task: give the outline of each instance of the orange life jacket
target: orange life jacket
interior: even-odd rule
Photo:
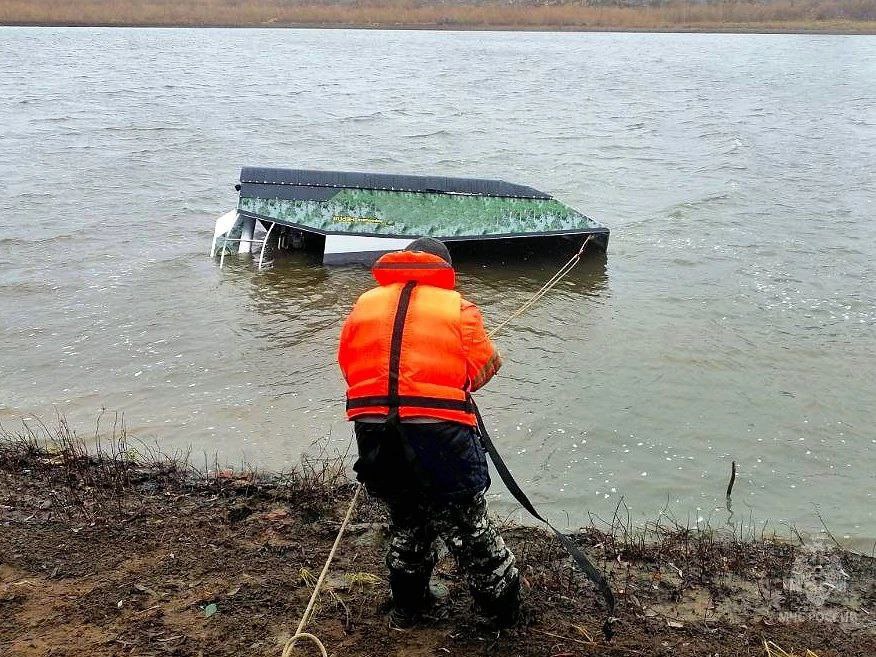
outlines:
[[[404,418],[427,417],[475,426],[476,421],[468,401],[469,382],[462,336],[461,310],[462,298],[455,290],[455,273],[452,266],[436,255],[414,251],[401,251],[385,254],[373,265],[372,274],[380,285],[362,295],[349,315],[342,331],[338,360],[347,382],[347,417],[351,420],[367,415]]]

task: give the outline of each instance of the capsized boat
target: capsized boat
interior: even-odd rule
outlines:
[[[497,180],[248,167],[244,167],[240,174],[238,207],[217,219],[210,256],[244,253],[259,249],[259,267],[263,267],[266,247],[270,243],[280,249],[306,249],[321,252],[323,264],[370,263],[384,253],[404,248],[417,237],[430,236],[445,242],[453,254],[455,248],[497,245],[499,240],[521,247],[538,239],[539,250],[554,248],[572,242],[578,245],[589,235],[599,248],[606,250],[610,230],[589,217],[534,188]],[[255,238],[257,222],[263,227],[265,235]]]

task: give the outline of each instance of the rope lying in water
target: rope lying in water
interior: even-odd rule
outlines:
[[[282,657],[291,657],[294,647],[299,640],[306,639],[318,647],[321,657],[328,657],[327,649],[316,635],[303,631],[312,616],[315,605],[331,564],[334,558],[345,530],[351,518],[363,485],[359,482],[338,533],[303,614],[294,635],[287,641],[283,648]],[[580,248],[560,270],[550,279],[528,300],[509,317],[490,332],[489,337],[493,337],[512,321],[521,315],[558,284],[578,263],[592,237],[588,236]],[[540,518],[536,511],[535,515]]]

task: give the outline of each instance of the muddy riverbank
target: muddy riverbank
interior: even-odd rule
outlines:
[[[204,474],[180,459],[135,452],[123,438],[105,442],[97,458],[68,432],[49,447],[28,437],[6,434],[0,445],[0,651],[5,655],[280,655],[284,641],[293,632],[333,540],[352,489],[339,459],[309,459],[293,472],[273,476],[213,469]],[[619,655],[766,655],[765,641],[796,655],[876,655],[874,559],[827,546],[683,528],[665,519],[638,531],[615,519],[613,526],[584,528],[574,536],[609,576],[618,598],[617,635],[610,643],[599,635],[602,613],[589,582],[575,570],[554,539],[540,529],[506,526],[505,534],[519,557],[524,578],[525,619],[519,628],[495,634],[474,624],[464,586],[448,558],[440,563],[436,578],[450,590],[450,605],[420,628],[402,632],[389,627],[385,613],[388,591],[382,559],[386,537],[386,520],[378,502],[366,499],[359,507],[332,570],[310,630],[320,636],[334,655]]]

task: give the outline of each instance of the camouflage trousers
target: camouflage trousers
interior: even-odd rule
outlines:
[[[386,560],[390,573],[390,581],[396,603],[405,606],[408,595],[404,588],[414,586],[416,596],[426,587],[437,560],[436,539],[441,538],[456,559],[476,603],[482,608],[486,608],[519,585],[519,576],[514,557],[488,516],[486,500],[482,491],[467,501],[431,502],[424,499],[385,499],[391,515],[391,538]]]

